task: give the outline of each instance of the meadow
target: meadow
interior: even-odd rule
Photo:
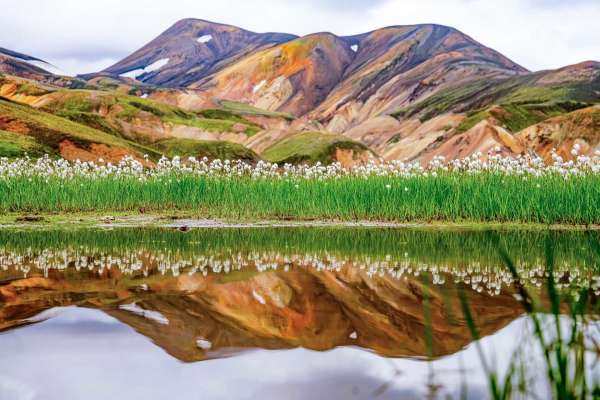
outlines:
[[[70,162],[60,159],[0,159],[0,212],[17,214],[91,212],[105,213],[116,212],[133,213],[183,211],[195,217],[243,220],[300,220],[425,222],[440,221],[463,222],[503,222],[588,225],[600,223],[600,156],[577,156],[575,161],[565,161],[554,153],[551,166],[536,157],[506,157],[491,152],[484,158],[480,153],[466,159],[447,161],[436,157],[426,167],[416,163],[380,162],[346,169],[337,164],[327,165],[279,165],[261,161],[254,165],[242,161],[163,158],[155,166],[127,157],[117,165],[101,162]]]

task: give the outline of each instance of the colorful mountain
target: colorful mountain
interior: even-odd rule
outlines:
[[[41,77],[62,74],[58,68],[47,62],[41,59],[0,47],[0,72],[13,75],[28,77],[35,79],[39,79]]]
[[[179,21],[170,28],[146,45],[121,61],[103,71],[104,73],[137,79],[143,82],[155,85],[171,87],[184,87],[205,77],[231,64],[246,55],[267,47],[294,39],[294,35],[278,33],[256,33],[244,30],[233,26],[214,23],[196,19],[185,19]]]
[[[325,32],[300,37],[283,33],[256,33],[232,26],[194,19],[180,21],[143,47],[104,71],[75,78],[61,77],[43,69],[43,60],[0,48],[0,71],[7,75],[0,96],[96,128],[101,124],[113,133],[144,146],[165,140],[185,140],[163,148],[170,152],[191,140],[236,143],[267,159],[292,143],[295,150],[288,157],[301,163],[326,156],[326,161],[341,161],[330,154],[346,154],[343,147],[328,150],[326,143],[350,141],[354,150],[362,147],[360,154],[350,156],[355,161],[380,156],[386,159],[416,160],[426,162],[438,154],[448,158],[461,157],[499,147],[507,154],[536,153],[546,157],[554,146],[567,158],[572,157],[569,147],[577,142],[588,154],[598,149],[597,130],[593,117],[600,99],[600,63],[590,61],[554,70],[531,72],[454,28],[431,24],[389,27],[353,36],[340,36]],[[76,102],[91,103],[78,110]],[[29,79],[22,82],[12,76]]]

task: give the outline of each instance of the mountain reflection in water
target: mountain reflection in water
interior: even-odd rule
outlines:
[[[598,240],[595,232],[482,232],[380,229],[296,229],[233,229],[178,231],[155,229],[48,231],[0,231],[0,331],[0,357],[14,361],[0,368],[0,394],[22,391],[18,398],[60,398],[61,387],[52,381],[49,367],[73,371],[77,365],[108,382],[130,398],[161,398],[160,391],[127,386],[127,382],[138,381],[163,385],[179,398],[198,398],[198,390],[211,398],[342,398],[413,398],[428,388],[429,365],[446,370],[443,387],[451,394],[460,391],[459,359],[470,359],[467,370],[477,370],[479,365],[469,346],[473,340],[462,312],[457,290],[463,290],[471,308],[479,335],[496,342],[501,354],[510,354],[527,330],[510,272],[504,268],[496,249],[498,242],[507,247],[525,284],[544,302],[544,242],[549,234],[555,246],[557,285],[563,291],[588,287],[594,299],[599,285],[596,254],[590,251],[590,240]],[[471,381],[470,396],[485,393],[485,379]],[[195,371],[204,375],[202,390],[195,387]],[[31,380],[27,369],[50,374]],[[39,388],[55,391],[55,397],[44,397]],[[115,398],[107,388],[99,398]],[[86,379],[73,383],[72,395]],[[430,357],[436,360],[432,365],[421,360]],[[144,335],[157,345],[148,347]],[[430,326],[431,342],[425,340]]]

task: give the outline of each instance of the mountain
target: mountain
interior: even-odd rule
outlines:
[[[268,124],[290,124],[288,115],[263,111],[259,109],[241,108],[236,104],[226,104],[230,109],[209,109],[193,112],[147,98],[147,94],[137,95],[122,93],[120,88],[113,90],[102,90],[98,87],[89,86],[84,90],[78,90],[55,87],[16,77],[0,77],[0,157],[39,156],[44,154],[59,155],[65,159],[96,160],[102,157],[105,161],[118,162],[124,155],[129,154],[141,160],[143,155],[147,153],[154,162],[162,155],[172,157],[177,155],[226,159],[241,159],[255,163],[261,157],[246,146],[251,143],[264,150],[274,147],[275,152],[291,148],[287,145],[277,146],[279,138],[269,136]],[[300,154],[284,153],[299,160],[319,160],[323,162],[340,161],[347,165],[366,162],[373,155],[365,146],[345,138],[317,133],[324,138],[322,142],[301,149]],[[147,87],[133,88],[128,91],[148,91]]]
[[[355,56],[348,43],[341,38],[329,33],[320,33],[296,39],[247,56],[191,87],[208,93],[213,97],[246,103],[261,108],[287,112],[300,117],[312,110],[327,98],[332,89],[341,81],[345,71],[351,64]]]
[[[214,72],[219,70],[246,55],[255,51],[294,39],[294,35],[278,33],[256,33],[244,30],[233,26],[213,23],[196,19],[185,19],[178,22],[155,39],[140,49],[116,64],[101,72],[137,79],[143,82],[161,86],[176,87],[183,87],[197,81]]]
[[[371,275],[365,270],[345,266],[339,271],[328,271],[292,266],[289,271],[240,271],[231,273],[231,278],[212,273],[205,277],[200,273],[175,276],[151,270],[149,278],[131,277],[119,272],[73,271],[50,271],[47,277],[37,273],[25,278],[15,278],[16,272],[2,271],[0,283],[0,332],[12,329],[43,320],[45,311],[55,307],[81,306],[100,310],[131,327],[178,360],[188,362],[231,356],[249,349],[288,349],[301,347],[319,351],[326,351],[341,346],[356,346],[389,357],[426,357],[429,353],[425,336],[427,318],[423,310],[423,298],[427,292],[431,298],[431,331],[434,357],[441,357],[458,352],[474,341],[461,312],[458,297],[448,298],[457,288],[425,285],[420,278],[412,277],[405,281],[386,276]],[[492,335],[522,315],[521,306],[509,290],[494,298],[466,287],[465,297],[476,312],[473,321],[482,337]],[[443,276],[451,283],[453,276]]]
[[[505,154],[520,154],[533,153],[546,156],[553,147],[560,148],[565,159],[571,159],[570,147],[576,140],[580,140],[587,155],[598,149],[598,126],[587,118],[571,118],[582,114],[576,111],[591,108],[584,114],[595,115],[594,105],[600,102],[600,62],[585,62],[555,70],[543,71],[507,78],[478,80],[465,85],[456,85],[408,107],[399,110],[393,114],[397,122],[394,128],[379,136],[377,142],[365,143],[378,150],[387,158],[417,159],[427,161],[435,156],[444,156],[448,158],[464,157],[477,152],[485,152],[499,146]],[[536,139],[530,129],[537,124],[544,126],[545,146],[535,145]],[[355,140],[368,141],[366,129],[355,129],[350,136]],[[558,140],[566,128],[561,123],[569,120],[570,141]]]
[[[340,133],[374,116],[391,113],[399,108],[419,101],[452,85],[462,85],[477,79],[513,76],[526,73],[526,70],[495,51],[484,46],[462,33],[452,28],[436,25],[418,25],[386,28],[346,39],[357,48],[355,59],[350,67],[345,71],[344,78],[330,95],[311,115],[327,124],[328,130]]]
[[[39,80],[55,75],[62,75],[61,71],[56,67],[49,63],[41,59],[0,47],[0,72],[7,74],[29,78]]]
[[[595,122],[589,118],[576,118],[580,111],[593,115],[600,100],[600,63],[590,61],[554,70],[531,72],[454,28],[431,24],[388,27],[353,36],[339,36],[325,31],[301,37],[284,33],[255,33],[240,28],[196,19],[181,20],[139,50],[103,71],[74,78],[54,75],[38,67],[44,61],[3,49],[0,55],[0,68],[6,75],[0,96],[120,137],[143,146],[159,146],[165,153],[211,147],[204,143],[191,143],[187,140],[223,142],[206,154],[230,154],[301,162],[313,160],[364,162],[374,156],[425,163],[437,154],[452,159],[499,147],[505,155],[538,153],[545,157],[555,145],[566,158],[573,158],[568,147],[578,142],[587,154],[599,149]],[[567,121],[569,134],[561,121]],[[29,79],[19,81],[14,75]]]
[[[187,87],[199,90],[216,98],[244,102],[266,110],[290,112],[296,116],[302,116],[312,111],[311,117],[330,123],[329,130],[339,133],[356,119],[364,116],[341,117],[341,113],[352,114],[358,106],[362,115],[393,111],[400,106],[414,102],[453,83],[460,83],[491,76],[511,76],[526,72],[525,69],[453,28],[436,25],[422,25],[390,27],[355,36],[342,37],[329,33],[317,33],[299,38],[288,34],[256,34],[235,27],[187,19],[178,22],[150,43],[102,73],[135,78],[143,82],[168,87]]]
[[[145,153],[155,160],[165,154],[170,154],[171,143],[162,141],[171,138],[185,138],[198,139],[186,142],[189,148],[185,151],[179,146],[181,155],[252,159],[245,148],[224,141],[227,131],[231,132],[230,137],[251,135],[259,130],[259,126],[236,115],[227,112],[197,114],[135,96],[99,90],[75,90],[46,86],[27,80],[7,77],[0,79],[0,157],[7,156],[38,155],[45,153],[69,159],[94,160],[102,157],[105,161],[117,162],[127,153],[141,160]],[[207,144],[206,139],[214,141]]]

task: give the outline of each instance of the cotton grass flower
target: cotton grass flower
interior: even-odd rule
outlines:
[[[493,173],[507,176],[538,177],[553,175],[568,177],[600,173],[600,153],[596,152],[593,156],[578,155],[582,147],[576,143],[571,150],[576,159],[566,161],[553,150],[550,156],[552,163],[547,164],[538,156],[528,156],[504,157],[492,150],[485,158],[480,152],[466,158],[447,161],[442,157],[435,157],[425,166],[418,163],[397,161],[379,162],[371,161],[367,164],[345,169],[340,163],[307,165],[278,164],[260,161],[254,165],[238,160],[216,160],[210,161],[205,157],[201,160],[191,157],[183,159],[177,156],[170,159],[163,157],[151,168],[148,163],[127,156],[115,164],[101,159],[97,162],[69,161],[62,159],[51,159],[47,156],[35,160],[27,157],[10,160],[6,158],[0,158],[0,179],[5,180],[17,178],[34,178],[68,180],[78,178],[98,179],[103,178],[157,178],[169,176],[195,176],[231,178],[248,177],[255,179],[327,180],[345,177],[425,177],[437,177],[443,173],[475,175],[486,173]]]

